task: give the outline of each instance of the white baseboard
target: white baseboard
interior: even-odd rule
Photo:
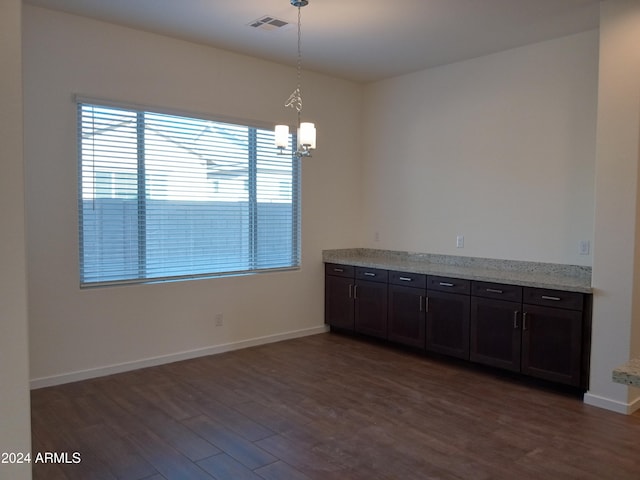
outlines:
[[[640,408],[640,397],[630,403],[626,403],[600,396],[591,394],[587,392],[584,396],[583,400],[585,404],[605,409],[626,415],[630,415]]]
[[[31,379],[30,384],[30,389],[36,389],[84,380],[154,366],[205,356],[212,355],[275,342],[323,333],[330,329],[326,326],[315,327],[266,336],[193,350],[117,364],[46,377]]]

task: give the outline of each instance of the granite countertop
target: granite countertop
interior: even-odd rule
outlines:
[[[479,258],[370,249],[356,248],[352,249],[323,250],[324,262],[432,275],[444,276],[465,279],[584,293],[592,293],[591,282],[591,268],[582,266]]]
[[[613,370],[612,377],[613,381],[619,383],[637,387],[640,387],[640,358],[631,359],[631,360],[625,364]]]

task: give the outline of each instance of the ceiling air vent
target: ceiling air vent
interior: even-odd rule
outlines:
[[[284,29],[292,24],[288,22],[271,16],[264,16],[260,18],[249,23],[248,26],[258,29],[269,31]]]

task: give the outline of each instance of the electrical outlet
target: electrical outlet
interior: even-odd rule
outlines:
[[[456,248],[464,248],[464,236],[462,235],[457,235],[456,240]]]
[[[217,313],[214,318],[215,324],[216,327],[220,327],[223,326],[223,314],[221,313]]]

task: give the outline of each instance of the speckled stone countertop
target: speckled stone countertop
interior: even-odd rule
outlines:
[[[591,282],[591,268],[582,266],[466,257],[357,248],[351,249],[323,250],[323,262],[425,274],[532,287],[587,293],[592,293]]]
[[[636,358],[631,360],[625,364],[613,370],[612,377],[614,382],[620,383],[637,387],[640,387],[640,358]]]

